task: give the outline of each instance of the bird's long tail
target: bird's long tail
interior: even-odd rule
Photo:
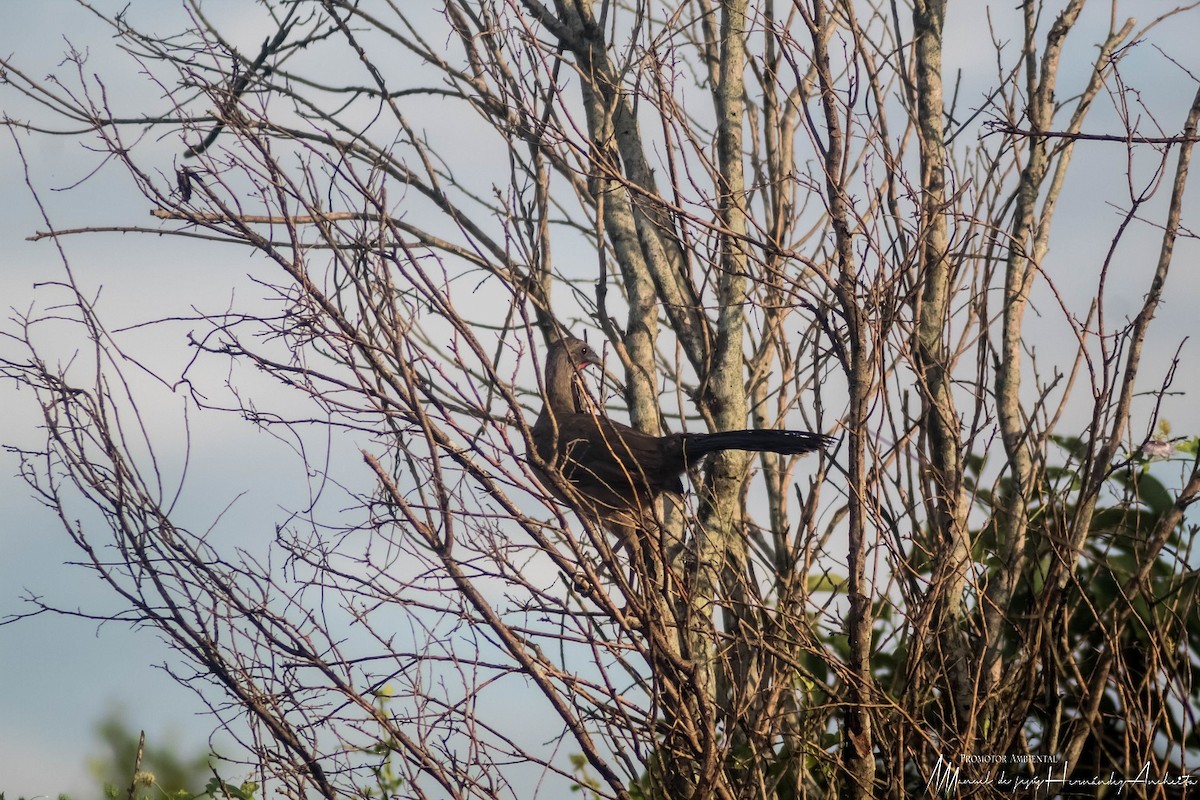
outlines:
[[[836,439],[822,434],[806,431],[756,429],[710,433],[687,434],[684,439],[684,453],[687,460],[693,462],[709,453],[725,450],[740,450],[758,452],[772,452],[782,454],[801,454],[821,450],[834,443]]]

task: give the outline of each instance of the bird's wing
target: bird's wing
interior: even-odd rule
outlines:
[[[667,490],[678,491],[678,474],[672,474],[664,485],[662,474],[662,456],[660,439],[608,419],[585,414],[575,414],[558,421],[564,477],[578,484],[604,487],[630,499]]]

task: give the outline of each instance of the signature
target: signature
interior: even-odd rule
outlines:
[[[1115,788],[1118,796],[1122,795],[1127,787],[1167,786],[1178,787],[1200,786],[1200,776],[1187,774],[1152,776],[1150,765],[1146,764],[1135,776],[1121,776],[1113,772],[1106,776],[1068,776],[1067,764],[1063,763],[1046,769],[1045,773],[1010,775],[1003,766],[998,774],[982,778],[975,778],[964,775],[962,763],[957,764],[940,755],[927,781],[927,794],[936,797],[950,797],[956,795],[961,787],[986,785],[1015,793],[1033,792],[1048,795],[1069,788]],[[971,757],[970,763],[1022,764],[1027,767],[1038,760],[1051,760],[999,756],[994,758]]]

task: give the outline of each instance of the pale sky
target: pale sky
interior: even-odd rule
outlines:
[[[161,743],[170,731],[179,732],[181,753],[205,748],[211,725],[199,700],[154,665],[172,661],[172,653],[151,631],[45,614],[36,619],[0,628],[0,789],[11,799],[68,792],[77,800],[93,797],[84,762],[95,746],[93,727],[110,707],[124,708],[131,723]],[[146,309],[187,297],[212,306],[237,287],[244,291],[245,252],[230,247],[106,234],[66,241],[67,254],[87,285],[105,287],[101,300],[109,322],[143,317]],[[15,477],[17,460],[7,452],[0,454],[0,617],[29,610],[19,599],[28,591],[62,607],[113,608],[112,595],[88,572],[67,564],[79,556],[49,513],[30,498],[26,485]],[[233,422],[208,419],[205,423],[206,444],[188,478],[214,506],[191,500],[185,511],[198,520],[212,518],[249,483],[257,492],[239,501],[240,529],[270,529],[277,506],[303,487],[304,477],[280,445]],[[1119,145],[1084,146],[1078,158],[1093,158],[1106,169],[1077,169],[1062,202],[1050,260],[1066,298],[1080,309],[1092,284],[1070,280],[1076,264],[1094,264],[1103,254],[1116,215],[1105,198],[1122,201],[1123,170],[1108,163],[1125,155]],[[81,179],[93,161],[71,139],[23,139],[21,143],[56,225],[147,223],[145,203],[112,168],[75,192],[50,191]],[[5,132],[0,151],[3,251],[0,255],[0,306],[24,309],[34,302],[34,283],[61,278],[61,266],[51,242],[28,243],[24,237],[44,227],[30,198],[11,138]],[[36,76],[57,69],[66,35],[78,46],[90,45],[95,72],[112,64],[108,34],[68,0],[8,1],[0,31],[0,53],[12,54]],[[1197,333],[1200,281],[1194,241],[1181,241],[1171,285],[1147,357],[1145,373],[1153,381],[1164,371],[1179,337]],[[1149,49],[1128,59],[1125,76],[1140,87],[1169,133],[1178,129],[1197,85]],[[989,82],[994,58],[980,20],[959,11],[977,3],[952,3],[948,25],[947,64],[967,70],[960,107],[972,106],[969,87]],[[31,396],[0,383],[0,443],[37,444],[36,413]],[[1110,314],[1133,312],[1144,291],[1146,271],[1157,255],[1157,238],[1149,227],[1131,241],[1116,280],[1131,281],[1125,310],[1115,298]],[[1180,435],[1200,433],[1196,375],[1185,366],[1195,361],[1195,342],[1187,346],[1176,386],[1190,395],[1167,400],[1166,414]],[[1186,69],[1200,75],[1200,53],[1193,44],[1197,21],[1194,14],[1159,37]],[[170,409],[150,423],[165,452],[179,454],[181,439],[178,413]],[[1062,332],[1049,309],[1042,319],[1030,319],[1034,342],[1051,349]],[[1099,113],[1088,124],[1089,131],[1119,131],[1112,117]],[[1126,3],[1146,15],[1169,8],[1169,2]],[[0,109],[16,117],[23,112],[3,105],[10,95],[0,92]],[[233,14],[237,3],[225,0],[210,5]],[[151,386],[147,410],[175,408],[167,402],[157,407]],[[1079,37],[1074,47],[1090,46],[1096,38]],[[0,342],[0,353],[14,355],[10,342]],[[116,9],[127,3],[99,1],[98,6]],[[1147,80],[1140,80],[1145,69],[1162,70]],[[154,3],[134,2],[133,9],[154,8]],[[219,458],[222,446],[237,458]],[[54,295],[42,289],[39,303]]]

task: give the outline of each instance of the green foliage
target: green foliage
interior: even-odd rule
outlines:
[[[367,798],[375,797],[388,798],[399,794],[404,785],[404,779],[397,774],[394,764],[394,759],[399,749],[398,743],[390,738],[363,749],[362,752],[377,758],[374,764],[370,767],[376,782],[375,787],[367,789],[364,793]],[[387,707],[395,693],[390,684],[385,684],[374,691],[376,712],[382,718],[386,718],[388,714]]]
[[[245,782],[236,787],[217,777],[213,777],[207,783],[203,795],[219,800],[225,799],[232,800],[256,800],[255,796],[259,787],[258,783]]]
[[[1186,520],[1165,531],[1160,524],[1175,507],[1175,497],[1163,480],[1168,462],[1194,462],[1198,438],[1167,444],[1167,428],[1153,447],[1134,451],[1109,471],[1092,509],[1080,551],[1067,550],[1067,533],[1084,510],[1079,464],[1087,462],[1086,442],[1078,437],[1053,437],[1065,453],[1064,463],[1043,469],[1043,483],[1029,504],[1030,525],[1026,542],[1025,578],[1012,602],[1010,619],[1017,628],[1021,618],[1053,612],[1063,623],[1061,642],[1070,652],[1059,656],[1077,667],[1045,678],[1055,684],[1063,707],[1056,712],[1068,718],[1079,716],[1088,689],[1078,679],[1091,673],[1102,653],[1110,649],[1120,653],[1119,691],[1104,692],[1099,725],[1086,749],[1102,767],[1107,753],[1123,745],[1127,698],[1142,686],[1140,713],[1158,725],[1156,735],[1180,748],[1200,748],[1195,726],[1185,728],[1179,714],[1187,702],[1200,703],[1200,613],[1197,609],[1197,576],[1189,567],[1198,530]],[[975,534],[975,557],[996,552],[997,536],[1013,486],[1002,477],[993,492],[973,485],[978,507],[986,513],[986,522]],[[1060,590],[1047,583],[1053,571],[1067,569],[1064,559],[1071,561],[1075,576]],[[973,483],[978,483],[983,459],[968,462]],[[1038,745],[1038,725],[1027,730],[1032,745]],[[1165,689],[1172,684],[1179,694],[1170,699]],[[993,571],[1001,565],[987,561]]]
[[[131,782],[135,788],[135,798],[175,798],[182,800],[200,795],[199,788],[213,772],[209,754],[181,755],[177,743],[169,740],[163,746],[148,740],[144,745],[138,774],[134,775],[140,736],[120,713],[115,711],[110,713],[97,725],[97,734],[107,751],[103,756],[92,759],[89,765],[92,773],[104,788],[104,797],[116,799],[127,798]]]
[[[147,740],[143,745],[139,769],[135,770],[141,734],[133,729],[120,712],[112,711],[96,727],[97,736],[108,752],[89,761],[90,770],[102,787],[102,797],[112,800],[128,800],[132,784],[135,800],[190,800],[207,797],[217,800],[257,800],[258,784],[247,782],[235,786],[216,776],[209,754],[180,755],[178,745],[170,741],[164,746],[155,746]],[[59,794],[56,800],[71,800],[67,794]],[[5,793],[0,790],[0,800],[6,800]]]
[[[595,800],[600,797],[599,791],[601,787],[600,781],[589,772],[586,758],[581,754],[571,754],[569,758],[571,763],[571,770],[577,781],[570,788],[571,792],[579,795],[587,800]]]

